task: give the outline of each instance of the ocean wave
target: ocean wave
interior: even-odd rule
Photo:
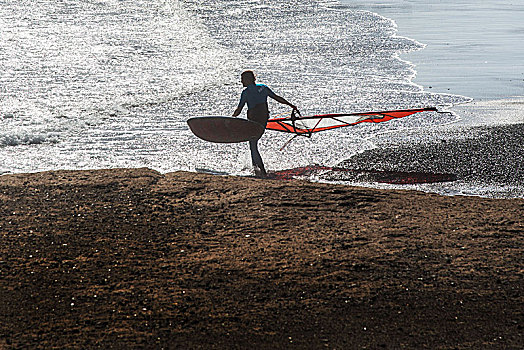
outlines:
[[[4,135],[0,134],[0,147],[11,147],[25,145],[37,145],[45,143],[58,143],[59,141],[58,136],[50,134],[24,134]]]

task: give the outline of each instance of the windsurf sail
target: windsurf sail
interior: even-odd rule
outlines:
[[[425,108],[372,112],[355,113],[341,114],[330,114],[307,116],[297,116],[294,110],[289,117],[282,117],[270,119],[267,124],[266,129],[295,134],[297,136],[304,136],[311,137],[312,133],[363,123],[378,123],[401,118],[417,113],[424,112],[438,112],[436,108],[432,107]]]

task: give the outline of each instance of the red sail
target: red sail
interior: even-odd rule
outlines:
[[[430,111],[437,112],[436,108],[431,107],[429,108],[399,110],[375,112],[354,113],[346,114],[333,114],[317,115],[301,117],[287,117],[270,119],[267,124],[266,129],[297,134],[298,135],[310,135],[315,132],[323,131],[341,127],[349,126],[367,122],[372,123],[378,123],[401,118],[417,113]]]

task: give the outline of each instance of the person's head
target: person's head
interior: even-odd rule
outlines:
[[[249,71],[244,71],[241,75],[241,81],[243,85],[244,86],[246,87],[254,83],[255,83],[255,76],[253,72],[254,71],[247,70]]]

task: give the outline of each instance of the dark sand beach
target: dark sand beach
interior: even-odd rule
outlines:
[[[395,171],[454,174],[457,181],[451,182],[434,183],[424,189],[441,193],[467,194],[471,193],[487,197],[502,198],[524,198],[524,145],[522,141],[524,133],[524,124],[517,124],[477,126],[458,126],[453,128],[434,131],[435,137],[428,139],[407,133],[392,137],[377,137],[377,143],[381,146],[357,155],[340,164],[341,167],[352,169],[367,169]]]
[[[448,197],[409,191],[391,191],[295,181],[263,180],[179,172],[164,175],[148,169],[119,169],[91,171],[64,171],[0,176],[0,233],[2,238],[0,265],[0,348],[85,348],[258,349],[301,348],[518,349],[524,340],[523,265],[524,199],[488,199],[476,197]]]

